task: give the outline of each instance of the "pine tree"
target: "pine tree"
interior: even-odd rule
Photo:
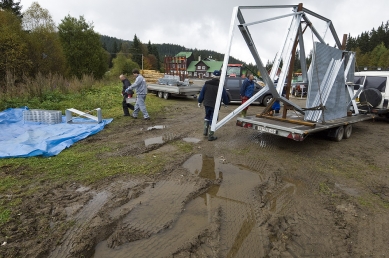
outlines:
[[[136,35],[135,33],[132,46],[130,48],[130,53],[132,54],[132,58],[131,59],[135,62],[141,67],[142,65],[142,54],[143,56],[142,48],[142,44]]]
[[[153,50],[150,40],[149,41],[147,46],[148,54],[155,54],[151,52],[153,52]]]
[[[23,16],[21,13],[22,6],[20,5],[20,1],[16,3],[12,0],[0,0],[0,11],[1,9],[10,11],[15,14],[15,15],[21,19]]]

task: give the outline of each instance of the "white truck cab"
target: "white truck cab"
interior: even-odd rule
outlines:
[[[389,71],[363,71],[361,72],[355,72],[354,79],[354,84],[363,86],[363,88],[359,95],[359,101],[362,109],[370,111],[371,113],[375,113],[379,115],[385,116],[389,119],[389,111],[388,107],[389,97]]]

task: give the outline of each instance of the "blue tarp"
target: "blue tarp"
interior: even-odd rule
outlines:
[[[90,119],[79,118],[72,120],[76,123],[66,123],[65,115],[62,118],[62,123],[54,124],[48,124],[33,122],[23,121],[23,111],[29,108],[24,108],[8,109],[0,113],[0,158],[22,157],[43,156],[47,157],[56,155],[66,148],[72,145],[72,144],[89,136],[97,133],[103,129],[105,125],[110,123],[113,119],[105,119],[100,123],[81,123],[91,121]]]

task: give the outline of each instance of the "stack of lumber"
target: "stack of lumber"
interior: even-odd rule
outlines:
[[[160,71],[152,70],[143,70],[143,72],[142,74],[148,84],[149,83],[154,84],[158,82],[156,81],[160,78],[164,77],[164,74],[159,72]]]

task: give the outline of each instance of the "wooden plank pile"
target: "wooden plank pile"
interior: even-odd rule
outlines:
[[[160,71],[152,70],[143,70],[143,76],[146,80],[147,83],[155,84],[159,78],[165,77],[164,76],[164,74],[159,72]]]

